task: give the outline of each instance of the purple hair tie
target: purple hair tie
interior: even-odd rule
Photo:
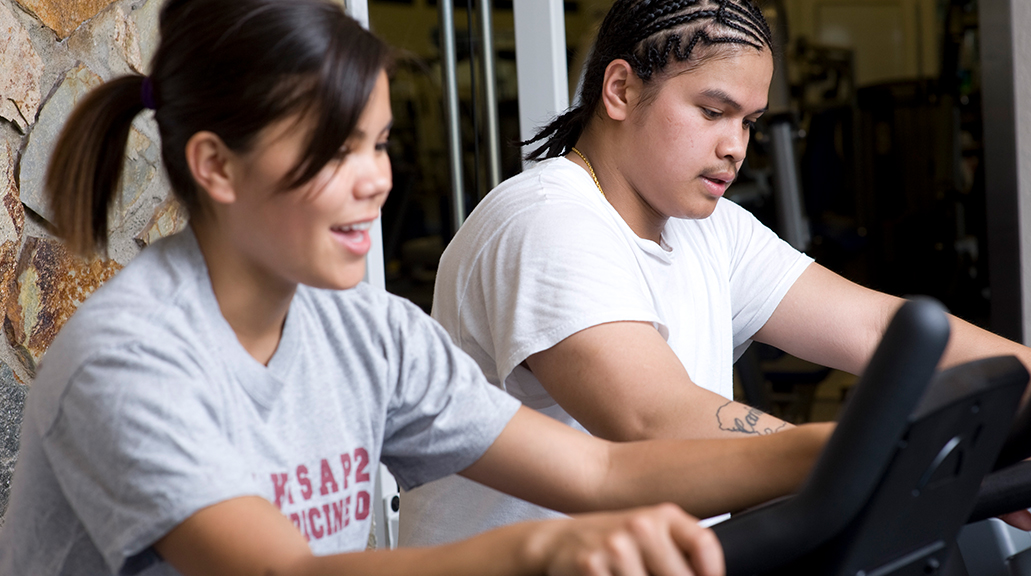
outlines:
[[[144,78],[141,89],[141,97],[143,105],[146,109],[156,110],[156,104],[154,99],[153,82],[149,76]]]

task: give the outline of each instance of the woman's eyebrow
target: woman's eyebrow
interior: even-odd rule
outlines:
[[[352,137],[360,140],[367,136],[363,130],[359,128],[355,128],[352,132]],[[392,118],[386,125],[379,133],[381,135],[390,131],[392,128],[394,121]]]

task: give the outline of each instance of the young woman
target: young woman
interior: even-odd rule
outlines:
[[[753,437],[791,428],[780,420],[732,401],[732,363],[752,339],[772,344],[802,358],[855,373],[861,372],[901,300],[860,287],[826,270],[785,243],[742,208],[722,198],[744,160],[751,126],[764,113],[773,70],[771,32],[759,8],[750,0],[617,0],[604,20],[585,68],[580,103],[540,131],[531,157],[539,164],[502,184],[480,203],[444,252],[437,276],[432,313],[493,383],[542,413],[606,439]],[[402,497],[401,544],[441,543],[520,519],[555,517],[559,514],[453,476],[408,492]],[[1031,366],[1029,350],[953,318],[953,336],[946,358],[947,365],[994,354],[1016,354]]]
[[[392,184],[386,143],[391,124],[384,45],[343,14],[339,4],[317,0],[170,0],[161,13],[161,40],[149,77],[122,77],[98,88],[74,111],[55,149],[47,180],[56,226],[71,248],[86,253],[102,249],[130,123],[143,108],[155,109],[165,166],[175,193],[192,213],[189,230],[154,244],[82,305],[52,345],[29,395],[10,503],[0,537],[0,574],[645,574],[722,574],[719,543],[680,508],[703,515],[747,506],[796,488],[830,429],[796,430],[794,442],[691,441],[614,444],[592,438],[527,409],[484,381],[480,371],[439,326],[408,303],[361,283],[370,227]],[[568,513],[666,502],[679,504],[509,526],[448,547],[367,553],[374,463],[383,460],[406,489],[454,472],[517,496]]]

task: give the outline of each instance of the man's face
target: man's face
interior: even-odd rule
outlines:
[[[708,60],[692,71],[657,80],[661,83],[651,97],[638,102],[627,116],[632,145],[627,151],[629,161],[622,164],[629,184],[654,211],[663,217],[704,218],[711,214],[717,202],[734,179],[744,159],[752,125],[765,110],[773,71],[772,54],[768,51],[742,47]]]

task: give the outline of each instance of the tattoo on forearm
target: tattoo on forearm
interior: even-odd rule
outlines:
[[[748,434],[765,435],[774,433],[783,429],[788,424],[781,422],[779,426],[764,425],[760,425],[760,419],[767,414],[757,409],[733,402],[728,402],[717,410],[716,416],[721,430]]]

